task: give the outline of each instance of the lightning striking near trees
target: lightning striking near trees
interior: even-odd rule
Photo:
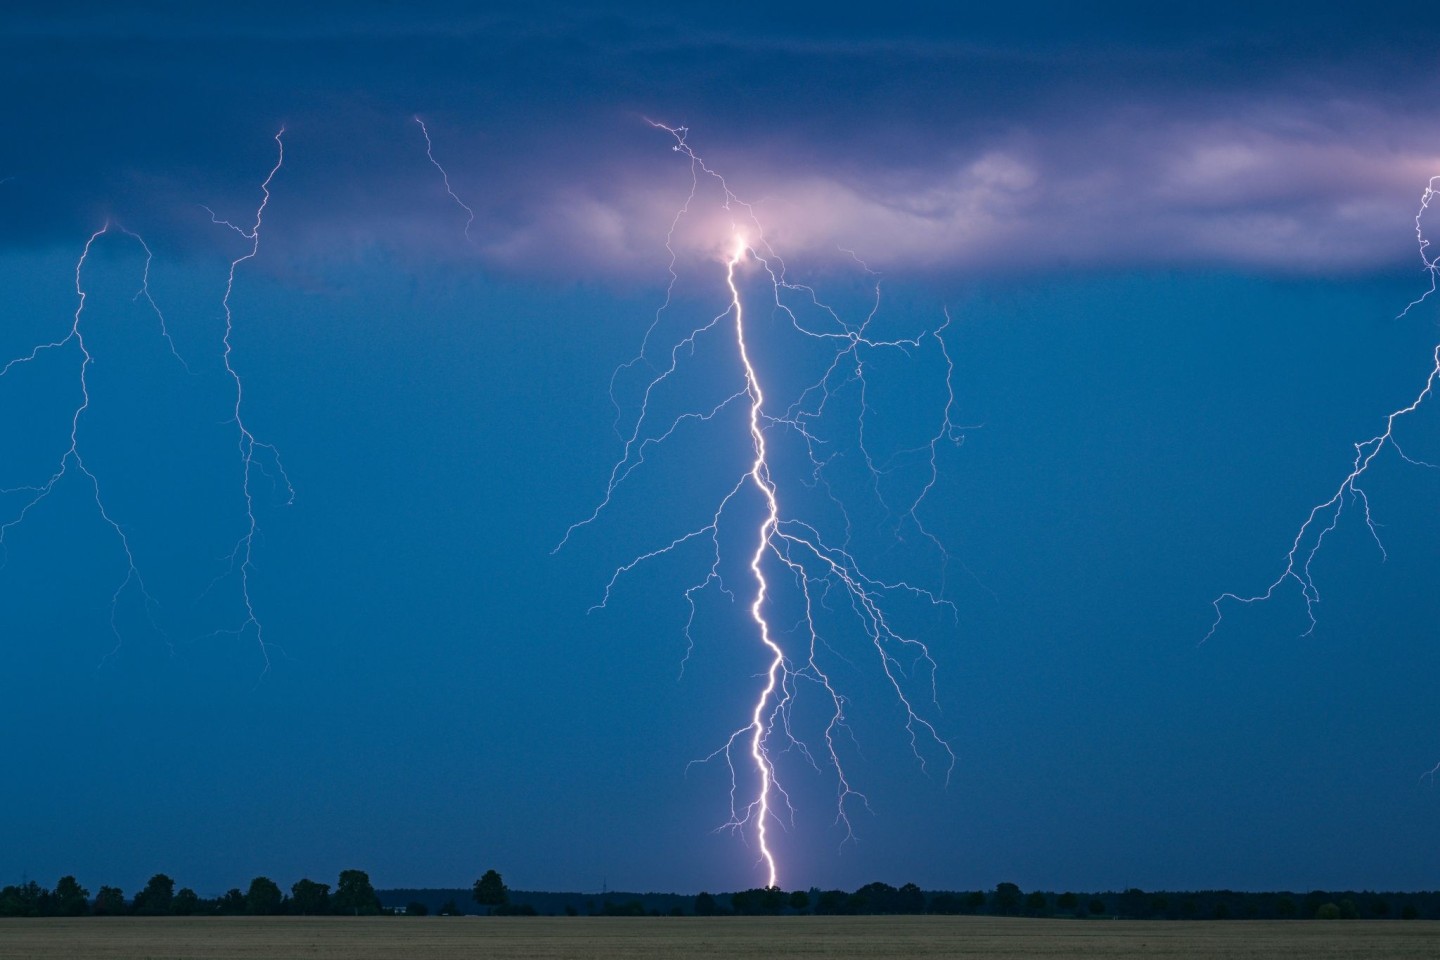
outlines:
[[[95,244],[115,233],[139,245],[145,256],[135,301],[143,300],[156,319],[158,331],[172,357],[188,373],[195,373],[176,348],[165,317],[149,286],[154,253],[139,234],[110,220],[88,237],[74,266],[75,308],[64,336],[36,344],[31,350],[8,361],[0,370],[0,382],[21,368],[45,362],[50,356],[74,352],[79,399],[69,415],[68,440],[51,473],[32,482],[0,490],[5,497],[19,500],[0,523],[0,551],[8,548],[7,537],[53,494],[67,477],[78,476],[88,488],[100,518],[113,533],[125,560],[125,571],[111,597],[110,625],[118,646],[122,639],[117,617],[121,598],[132,588],[140,593],[153,626],[159,605],[145,583],[130,538],[106,496],[100,478],[87,459],[83,425],[92,405],[90,373],[97,360],[87,342],[85,320],[88,295],[83,274]],[[274,447],[257,439],[244,420],[244,383],[234,363],[234,317],[231,303],[238,267],[258,254],[263,216],[271,197],[269,188],[284,162],[283,128],[274,136],[279,156],[261,186],[262,199],[249,226],[238,226],[209,211],[213,221],[234,231],[244,239],[248,248],[230,263],[221,303],[224,321],[221,355],[224,373],[234,390],[230,421],[236,430],[242,477],[241,487],[245,508],[244,529],[230,555],[228,573],[238,573],[243,614],[241,624],[225,632],[241,635],[252,629],[268,670],[269,657],[261,623],[256,613],[251,584],[258,523],[256,515],[255,472],[260,471],[282,488],[291,502],[295,495]]]
[[[936,726],[936,661],[912,621],[920,610],[954,623],[955,609],[943,590],[872,572],[857,556],[871,524],[860,530],[845,493],[858,487],[893,540],[913,533],[942,571],[948,557],[921,515],[938,478],[942,449],[964,441],[955,417],[954,366],[945,338],[951,318],[910,336],[887,333],[878,278],[851,253],[849,262],[866,277],[867,292],[857,317],[824,301],[813,287],[790,279],[785,261],[773,249],[755,211],[690,147],[688,129],[652,122],[689,165],[690,187],[667,232],[669,284],[636,356],[616,370],[610,382],[621,449],[596,508],[567,529],[556,550],[602,518],[658,450],[702,429],[738,441],[736,460],[716,467],[718,497],[687,530],[615,568],[596,607],[607,608],[622,580],[653,560],[691,561],[699,572],[682,594],[688,613],[683,631],[690,651],[699,602],[712,589],[743,603],[759,667],[757,688],[741,722],[710,755],[697,762],[722,761],[729,771],[729,829],[754,840],[766,886],[780,884],[780,857],[772,828],[793,825],[797,806],[783,784],[781,761],[793,755],[835,784],[834,814],[846,840],[853,839],[852,811],[869,803],[847,772],[848,757],[858,748],[847,711],[853,700],[837,673],[858,667],[844,647],[858,639],[897,705],[911,750],[923,770],[938,762],[948,779],[957,757]],[[880,452],[872,370],[895,358],[908,365],[927,359],[938,372],[933,418],[916,435],[886,453]],[[690,264],[720,274],[719,311],[692,323],[677,317],[691,306],[688,285]],[[811,709],[817,709],[813,738],[799,730]],[[689,467],[692,480],[712,469],[696,462]],[[728,561],[732,542],[743,563]]]
[[[1214,635],[1223,623],[1225,603],[1250,605],[1270,599],[1291,580],[1298,588],[1305,604],[1308,626],[1303,635],[1309,636],[1318,625],[1315,607],[1321,600],[1312,569],[1328,535],[1336,530],[1347,510],[1356,510],[1384,559],[1386,551],[1363,483],[1381,455],[1388,451],[1405,464],[1440,470],[1440,465],[1408,455],[1397,435],[1397,429],[1431,397],[1440,378],[1440,343],[1432,350],[1433,363],[1421,389],[1408,403],[1392,411],[1383,419],[1383,429],[1367,439],[1354,444],[1354,456],[1350,468],[1330,497],[1312,507],[1293,539],[1279,576],[1259,593],[1248,595],[1227,592],[1212,600],[1215,616],[1205,641]],[[1415,232],[1421,258],[1429,279],[1429,288],[1403,309],[1397,318],[1402,318],[1434,294],[1440,269],[1440,255],[1432,256],[1427,252],[1431,242],[1424,235],[1423,218],[1436,194],[1437,176],[1428,181],[1415,216]]]

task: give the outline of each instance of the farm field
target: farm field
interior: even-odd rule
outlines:
[[[891,917],[651,918],[110,918],[0,920],[0,960],[289,960],[457,960],[474,957],[489,960],[606,960],[624,958],[746,958],[795,957],[858,958],[1205,958],[1209,960],[1323,960],[1327,958],[1432,958],[1440,954],[1440,924],[1424,921],[1239,921],[1205,922],[1060,920],[922,916]]]

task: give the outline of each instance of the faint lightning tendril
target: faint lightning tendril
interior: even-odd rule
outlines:
[[[1303,635],[1309,636],[1318,625],[1314,608],[1321,598],[1313,577],[1312,566],[1327,537],[1340,523],[1347,506],[1357,504],[1367,528],[1383,558],[1386,554],[1368,497],[1360,483],[1380,455],[1388,448],[1404,463],[1440,470],[1440,465],[1410,457],[1394,436],[1398,422],[1421,407],[1434,391],[1440,376],[1440,343],[1432,351],[1432,365],[1423,387],[1408,404],[1393,411],[1385,417],[1383,430],[1366,440],[1354,444],[1355,455],[1349,471],[1329,498],[1313,507],[1299,528],[1286,555],[1285,565],[1279,576],[1261,593],[1246,596],[1227,592],[1211,601],[1216,616],[1202,643],[1214,636],[1223,621],[1223,603],[1227,601],[1248,605],[1270,599],[1281,586],[1292,579],[1298,586],[1305,604],[1309,625]],[[1415,218],[1415,231],[1421,258],[1430,279],[1429,288],[1401,311],[1397,318],[1406,316],[1411,309],[1425,302],[1437,290],[1437,275],[1440,271],[1440,256],[1432,257],[1427,253],[1430,243],[1423,231],[1423,217],[1436,193],[1437,176],[1431,178],[1424,191]]]
[[[158,605],[144,583],[127,534],[106,505],[99,479],[86,462],[80,440],[81,423],[91,404],[89,373],[95,359],[86,342],[82,325],[87,297],[82,274],[92,249],[98,239],[115,229],[136,241],[145,253],[141,284],[134,299],[144,298],[158,319],[160,332],[172,355],[189,370],[176,350],[167,328],[163,314],[150,293],[149,274],[153,254],[145,241],[136,233],[108,221],[88,237],[74,268],[74,286],[77,302],[68,331],[60,339],[35,345],[28,354],[11,359],[0,370],[1,379],[18,367],[36,362],[47,352],[63,350],[73,344],[80,355],[77,381],[81,400],[71,413],[68,444],[49,477],[36,484],[0,490],[4,494],[21,494],[22,504],[13,516],[0,523],[0,550],[5,550],[10,532],[22,523],[33,510],[48,498],[73,467],[89,484],[98,515],[115,534],[126,560],[126,573],[112,595],[110,625],[118,647],[122,640],[117,621],[119,602],[132,583],[143,597],[146,611],[151,618]]]
[[[617,369],[610,382],[622,449],[595,510],[566,530],[555,550],[602,517],[623,484],[645,464],[648,453],[683,430],[709,425],[737,406],[744,406],[750,455],[706,523],[626,562],[613,572],[595,609],[607,607],[618,581],[644,563],[704,544],[708,561],[699,580],[683,591],[689,613],[685,626],[688,659],[698,596],[713,585],[733,597],[722,576],[721,528],[752,493],[762,504],[748,559],[748,611],[764,653],[763,681],[744,723],[702,762],[723,758],[730,772],[730,818],[721,828],[754,835],[767,887],[778,886],[780,871],[769,827],[794,823],[795,808],[778,775],[777,757],[792,749],[816,771],[829,770],[836,783],[836,822],[852,840],[851,806],[869,801],[851,785],[842,757],[841,737],[855,740],[845,714],[850,700],[831,678],[830,657],[850,663],[827,641],[821,615],[841,611],[859,625],[903,714],[910,747],[922,769],[927,769],[926,748],[944,755],[947,781],[956,761],[955,753],[906,690],[922,674],[931,706],[935,704],[936,664],[926,644],[895,625],[890,608],[901,599],[956,611],[943,592],[867,575],[852,554],[849,515],[826,479],[834,444],[818,430],[833,396],[851,382],[859,387],[859,450],[870,476],[872,491],[897,527],[908,522],[947,559],[939,541],[922,523],[918,514],[937,480],[940,447],[963,442],[963,430],[954,420],[953,362],[943,338],[951,319],[912,338],[882,339],[870,333],[881,304],[878,278],[870,310],[861,321],[847,321],[810,287],[788,280],[785,263],[771,247],[753,210],[688,145],[688,129],[649,122],[673,138],[672,150],[687,158],[691,174],[690,191],[666,233],[670,283],[635,357]],[[864,444],[868,407],[865,361],[873,352],[898,351],[908,355],[933,345],[944,364],[946,401],[925,444],[878,464]],[[695,204],[703,181],[718,188],[730,235],[723,268],[729,301],[724,310],[680,335],[657,364],[650,345],[672,304],[678,278],[675,233]],[[788,404],[775,404],[762,383],[740,278],[754,264],[769,280],[771,314],[808,340],[834,351],[823,374]],[[720,403],[686,411],[664,423],[652,410],[652,401],[682,378],[680,367],[729,330],[742,381]],[[844,518],[844,536],[835,542],[822,535],[818,523],[786,510],[786,482],[776,474],[771,442],[793,437],[809,463],[807,488],[821,487]],[[923,485],[898,508],[884,504],[879,481],[897,458],[917,454],[929,459]],[[792,713],[803,685],[814,686],[827,706],[822,748],[813,751],[792,727]],[[625,407],[614,395],[619,377],[640,367],[649,370],[632,424],[624,427]],[[800,620],[791,628],[777,628],[774,622],[777,591],[792,583]],[[742,800],[740,761],[756,782],[753,794]]]
[[[430,163],[440,172],[445,189],[450,198],[467,214],[467,219],[463,229],[464,238],[473,245],[474,240],[470,232],[476,216],[474,210],[463,201],[456,193],[452,187],[448,173],[444,167],[434,158],[432,141],[426,125],[419,115],[412,117],[420,127],[426,143],[426,154]]]
[[[235,387],[231,421],[236,427],[238,448],[242,469],[242,490],[245,503],[245,530],[230,555],[230,570],[239,569],[242,601],[245,615],[240,625],[226,632],[239,636],[252,627],[267,670],[270,662],[262,624],[256,615],[251,590],[250,576],[254,568],[254,546],[258,528],[253,485],[254,474],[257,470],[269,477],[262,461],[257,459],[257,451],[263,452],[278,475],[278,481],[285,491],[288,505],[294,502],[295,492],[275,447],[256,438],[244,421],[242,408],[244,399],[243,382],[233,363],[233,341],[234,323],[231,298],[239,265],[258,256],[264,213],[271,199],[270,185],[284,164],[283,126],[274,137],[277,148],[276,162],[260,186],[262,199],[255,212],[253,224],[247,229],[220,218],[210,211],[213,223],[229,228],[250,243],[248,250],[230,263],[222,304],[224,317],[223,368]]]

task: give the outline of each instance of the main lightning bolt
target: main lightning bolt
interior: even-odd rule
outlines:
[[[1389,413],[1383,421],[1383,429],[1370,438],[1354,444],[1354,456],[1349,470],[1329,498],[1315,505],[1297,530],[1279,576],[1261,592],[1251,595],[1224,593],[1211,602],[1216,616],[1202,643],[1217,632],[1223,620],[1223,603],[1228,602],[1249,605],[1268,600],[1286,583],[1292,581],[1297,585],[1305,604],[1308,626],[1303,635],[1309,636],[1318,625],[1314,607],[1320,602],[1320,594],[1314,579],[1312,566],[1326,539],[1339,525],[1347,508],[1353,506],[1360,511],[1364,524],[1384,559],[1387,554],[1362,483],[1381,454],[1390,449],[1404,463],[1439,470],[1440,465],[1411,457],[1400,444],[1395,432],[1402,421],[1417,411],[1434,392],[1440,377],[1440,343],[1432,350],[1432,365],[1423,386],[1410,402]],[[1396,319],[1402,318],[1429,298],[1437,290],[1437,278],[1440,274],[1440,254],[1433,257],[1427,253],[1430,243],[1424,234],[1423,218],[1435,195],[1440,176],[1431,177],[1423,193],[1414,221],[1420,256],[1430,280],[1429,288],[1403,309]]]
[[[851,786],[841,755],[841,738],[854,736],[846,722],[847,699],[822,663],[830,655],[843,660],[822,635],[822,613],[846,610],[867,640],[903,712],[911,750],[925,769],[924,743],[945,756],[947,780],[956,756],[906,690],[918,673],[928,678],[928,698],[934,704],[936,664],[924,642],[892,625],[891,603],[903,598],[955,612],[944,595],[900,580],[882,580],[865,573],[852,553],[849,517],[828,481],[826,468],[836,455],[818,428],[834,395],[852,381],[860,386],[859,447],[877,499],[888,464],[878,464],[865,446],[866,397],[865,358],[871,351],[918,351],[933,342],[945,366],[946,402],[924,446],[895,455],[923,454],[928,464],[924,482],[900,509],[887,506],[896,530],[908,521],[938,550],[939,542],[921,522],[918,513],[937,480],[939,447],[964,440],[954,418],[953,364],[943,337],[951,318],[914,338],[880,339],[869,333],[880,307],[878,280],[869,313],[859,322],[846,321],[810,287],[787,279],[785,264],[768,243],[754,211],[689,147],[687,129],[650,122],[673,137],[672,149],[688,159],[692,185],[666,236],[670,279],[665,298],[645,334],[639,354],[617,370],[610,384],[623,450],[611,470],[603,498],[589,516],[569,526],[556,550],[602,515],[620,488],[646,461],[647,453],[685,428],[712,422],[734,406],[744,407],[751,457],[705,523],[615,569],[596,608],[606,607],[619,580],[645,562],[676,553],[693,544],[706,544],[709,561],[700,580],[685,589],[687,646],[691,646],[697,596],[713,585],[733,597],[722,577],[721,527],[747,489],[760,499],[762,516],[753,531],[747,568],[751,582],[748,610],[766,663],[762,683],[742,725],[704,760],[723,759],[730,771],[730,817],[722,827],[754,835],[767,887],[779,886],[779,867],[769,828],[794,821],[795,808],[777,773],[776,756],[792,748],[816,770],[829,769],[836,781],[836,820],[852,840],[851,807],[867,798]],[[717,184],[730,237],[724,259],[727,308],[682,336],[658,366],[650,357],[650,343],[672,301],[678,279],[675,234],[695,203],[703,180]],[[787,405],[775,405],[767,395],[749,331],[740,275],[754,263],[768,278],[774,315],[814,343],[833,351],[823,374]],[[651,406],[657,392],[679,378],[680,365],[725,328],[731,329],[742,382],[716,405],[687,411],[657,426]],[[770,440],[787,435],[798,439],[811,467],[807,486],[820,487],[845,518],[844,538],[837,543],[822,536],[818,523],[785,510]],[[822,748],[813,751],[792,728],[792,715],[802,683],[817,688],[828,707]],[[656,371],[645,383],[633,427],[621,429],[625,406],[615,399],[615,382],[626,372],[645,365]],[[795,627],[779,631],[773,623],[776,590],[789,583],[802,613]],[[749,769],[756,782],[753,793],[742,800],[738,764]],[[819,325],[801,319],[798,307],[818,313]]]

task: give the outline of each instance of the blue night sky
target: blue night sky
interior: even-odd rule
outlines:
[[[955,754],[922,737],[916,760],[896,695],[831,582],[821,658],[845,698],[844,771],[869,804],[849,806],[855,839],[836,823],[836,772],[774,742],[775,762],[796,814],[769,831],[784,888],[915,882],[927,888],[1435,888],[1440,786],[1425,776],[1440,760],[1439,474],[1384,451],[1363,484],[1385,557],[1353,499],[1313,563],[1315,630],[1294,579],[1264,605],[1234,606],[1209,640],[1215,596],[1264,592],[1311,507],[1335,494],[1361,442],[1419,393],[1431,368],[1440,302],[1397,313],[1429,287],[1414,230],[1422,190],[1440,168],[1440,76],[1422,7],[1373,4],[1336,14],[1296,7],[1005,4],[1002,12],[906,5],[517,5],[492,12],[371,2],[345,5],[148,6],[10,4],[0,16],[0,362],[66,337],[76,312],[76,259],[106,220],[140,234],[153,252],[148,281],[182,366],[140,289],[145,249],[116,228],[95,239],[81,274],[90,404],[78,421],[77,444],[155,602],[146,604],[76,462],[48,496],[14,521],[62,461],[81,388],[74,340],[0,376],[0,634],[5,786],[0,795],[0,883],[62,876],[133,890],[159,870],[208,896],[264,873],[288,884],[359,866],[381,887],[465,885],[492,866],[516,889],[740,889],[764,881],[753,830],[728,831],[730,777],[722,759],[696,765],[745,723],[768,662],[747,614],[758,497],[744,490],[721,529],[723,591],[699,593],[686,654],[687,591],[710,567],[704,544],[637,565],[595,611],[616,568],[704,524],[752,458],[742,403],[655,443],[600,516],[550,552],[601,501],[647,379],[630,361],[655,323],[646,362],[665,364],[671,342],[726,311],[727,212],[707,179],[672,237],[677,278],[667,310],[667,234],[691,187],[690,166],[658,123],[690,126],[689,143],[753,210],[794,279],[855,323],[868,314],[871,270],[884,277],[875,339],[944,334],[961,442],[936,444],[934,484],[909,520],[894,511],[923,490],[947,372],[934,342],[866,354],[866,445],[884,471],[872,478],[858,448],[859,381],[837,377],[822,446],[830,492],[849,507],[852,552],[871,577],[939,590],[955,612],[893,596],[897,629],[929,645],[934,674],[906,658],[901,686]],[[231,363],[242,378],[244,426],[279,452],[295,498],[260,447],[249,480],[257,529],[248,589],[264,638],[247,621],[234,549],[249,523],[224,348],[226,274],[250,243],[211,218],[250,225],[285,128],[257,256],[235,267]],[[827,347],[781,323],[753,258],[736,270],[760,376],[787,405],[825,369]],[[655,396],[649,438],[744,387],[731,334],[704,337]],[[771,423],[777,487],[835,543],[846,524],[785,425]],[[1426,406],[1396,428],[1406,455],[1440,463],[1440,422]],[[792,723],[813,748],[828,716],[814,682],[800,680]],[[803,608],[777,589],[772,615],[791,645]],[[473,223],[429,162],[418,116]]]

